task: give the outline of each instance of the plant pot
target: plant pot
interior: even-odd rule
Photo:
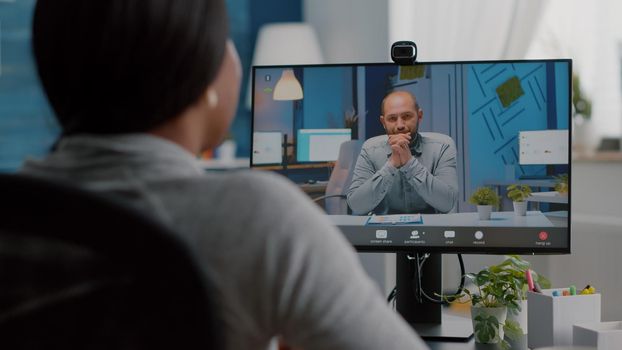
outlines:
[[[219,159],[224,162],[232,162],[236,159],[235,158],[237,146],[235,141],[233,140],[225,140],[217,149],[216,153],[217,153]]]
[[[521,312],[520,310],[517,314],[511,313],[513,312],[508,312],[507,317],[507,319],[515,321],[519,324],[523,333],[523,334],[527,334],[528,324],[527,325],[528,315],[528,307],[527,300],[521,300],[519,303],[521,307]]]
[[[477,210],[479,218],[479,220],[490,220],[491,216],[492,209],[492,205],[477,205]]]
[[[598,144],[598,140],[597,135],[594,129],[594,126],[591,120],[582,118],[577,118],[575,117],[572,125],[573,141],[573,150],[580,153],[588,153],[592,152],[596,149]]]
[[[503,328],[507,315],[507,307],[498,307],[490,308],[479,306],[471,306],[471,315],[473,326],[475,341],[476,343],[489,344],[495,344],[501,342],[504,336]]]
[[[514,201],[513,204],[515,216],[526,216],[527,206],[528,202],[526,201],[518,202]]]

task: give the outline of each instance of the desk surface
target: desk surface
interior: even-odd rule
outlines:
[[[536,202],[554,203],[567,204],[568,202],[568,195],[563,195],[556,191],[548,191],[546,192],[534,192],[526,199],[527,201]]]
[[[473,336],[469,341],[455,341],[433,340],[425,340],[426,344],[430,347],[430,350],[469,350],[473,349],[482,350],[502,350],[501,346],[497,344],[481,344],[475,343]],[[456,315],[451,313],[446,310],[443,310],[443,322],[463,322],[472,323],[470,315]],[[512,347],[511,350],[527,350],[527,336],[524,336],[516,342],[511,342]]]
[[[494,344],[478,344],[472,339],[467,342],[434,341],[426,341],[426,344],[429,346],[430,350],[502,350],[501,346]],[[553,347],[538,348],[535,350],[597,350],[596,348],[590,347],[566,346],[557,346]],[[513,344],[510,350],[528,350],[527,343],[527,336],[522,337],[524,338]]]
[[[431,350],[492,350],[501,350],[502,348],[497,344],[480,344],[476,343],[472,337],[468,342],[439,341],[426,341],[426,345],[427,344]],[[524,350],[528,349],[525,345],[521,346],[520,345],[512,346],[511,350]]]
[[[319,182],[311,183],[306,183],[298,184],[298,187],[304,192],[308,194],[311,193],[320,193],[324,194],[326,190],[328,183],[328,181],[317,181]]]
[[[225,170],[248,169],[250,166],[250,158],[236,158],[228,160],[216,159],[204,159],[198,160],[199,164],[207,171],[221,171]]]
[[[514,184],[527,185],[531,187],[554,187],[557,182],[553,179],[530,179],[528,180],[485,180],[483,185],[494,186],[508,186]]]

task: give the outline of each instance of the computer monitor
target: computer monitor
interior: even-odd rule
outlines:
[[[252,163],[258,165],[269,165],[282,164],[283,160],[283,134],[280,132],[262,131],[264,132],[254,132],[253,135],[252,158]]]
[[[519,132],[519,165],[525,165],[554,164],[568,164],[568,145],[569,132],[566,128],[565,130],[551,130],[523,131]]]
[[[342,143],[351,140],[351,129],[347,128],[339,129],[299,129],[297,133],[297,158],[298,162],[315,162],[336,161],[338,157],[340,147]]]
[[[412,66],[399,66],[392,63],[253,67],[253,131],[258,132],[278,130],[285,135],[283,163],[276,167],[253,162],[254,168],[280,172],[296,183],[314,199],[326,195],[342,204],[328,208],[329,199],[317,201],[358,251],[402,252],[398,257],[398,294],[400,281],[412,275],[412,267],[406,267],[407,253],[428,253],[561,254],[570,252],[570,189],[566,193],[555,192],[557,182],[570,177],[571,59],[551,60],[480,61],[468,62],[422,62]],[[302,87],[301,100],[274,100],[272,94],[284,69],[291,69]],[[475,191],[486,186],[502,198],[489,217],[480,218],[477,207],[470,200]],[[506,189],[511,184],[528,185],[533,193],[526,199],[528,208],[525,216],[516,214]],[[317,158],[309,157],[308,149],[316,149]],[[435,266],[428,275],[439,275],[440,269]],[[409,311],[401,312],[409,319]],[[401,286],[413,285],[410,280]],[[338,153],[336,142],[341,142]]]

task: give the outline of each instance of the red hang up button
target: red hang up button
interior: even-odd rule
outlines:
[[[544,241],[548,239],[548,233],[545,231],[541,231],[538,236],[541,241]]]

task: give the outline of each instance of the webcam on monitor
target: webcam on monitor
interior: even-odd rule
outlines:
[[[391,51],[391,57],[393,61],[397,64],[402,65],[411,65],[415,63],[417,55],[417,47],[415,43],[411,41],[399,41],[392,44]]]

